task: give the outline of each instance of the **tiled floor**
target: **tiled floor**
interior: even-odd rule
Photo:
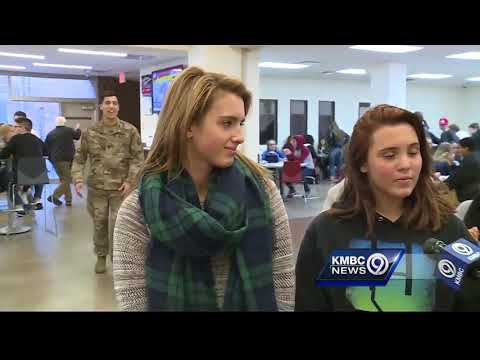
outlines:
[[[92,224],[85,208],[85,200],[74,196],[73,205],[70,209],[64,206],[56,208],[50,203],[46,203],[47,227],[48,232],[44,231],[44,210],[36,211],[33,216],[28,216],[19,221],[32,226],[32,231],[24,234],[13,235],[8,238],[0,235],[0,311],[17,310],[21,311],[32,310],[40,311],[45,310],[66,311],[70,310],[85,311],[117,311],[113,288],[113,284],[110,261],[107,274],[97,275],[93,271],[96,258],[93,253],[92,240]],[[312,185],[312,195],[319,195],[320,199],[312,200],[305,204],[302,198],[291,199],[286,202],[296,254],[306,227],[313,217],[319,213],[330,184]],[[49,233],[55,229],[54,214],[58,225],[58,237]],[[6,224],[8,217],[4,214],[0,214],[0,224]],[[47,187],[46,194],[53,192],[53,185]]]

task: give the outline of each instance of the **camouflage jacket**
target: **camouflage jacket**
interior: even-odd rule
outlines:
[[[85,182],[83,174],[87,158],[89,158],[90,164],[90,168],[87,180],[87,185],[93,188],[105,190],[117,190],[125,181],[134,186],[136,177],[140,170],[144,160],[144,152],[142,143],[137,129],[132,125],[117,118],[117,125],[110,127],[105,126],[102,120],[95,125],[87,129],[82,135],[80,147],[77,149],[72,167],[72,173],[73,183]]]

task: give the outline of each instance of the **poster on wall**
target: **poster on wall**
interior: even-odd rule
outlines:
[[[172,67],[152,72],[153,94],[153,112],[158,113],[161,111],[166,94],[169,86],[173,79],[184,69],[184,65],[180,65]]]
[[[152,97],[148,96],[142,96],[142,102],[141,106],[143,110],[143,114],[146,115],[151,115],[153,114],[152,109]]]
[[[153,91],[152,76],[150,75],[145,75],[141,77],[141,83],[142,103],[141,105],[143,112],[144,115],[151,115],[153,114],[152,107],[152,95]]]
[[[141,77],[142,81],[142,89],[141,87],[142,95],[145,96],[152,96],[152,76],[150,75],[145,75]]]

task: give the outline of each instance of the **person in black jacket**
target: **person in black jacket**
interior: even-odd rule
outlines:
[[[431,132],[428,124],[424,118],[423,113],[419,111],[418,111],[414,113],[421,121],[426,134],[427,138],[430,138],[433,144],[437,145],[441,143],[441,140]]]
[[[36,157],[41,158],[46,154],[46,150],[43,141],[31,133],[32,123],[30,119],[19,117],[14,120],[14,126],[15,134],[8,142],[4,148],[0,151],[0,159],[6,159],[13,155],[13,172],[15,175],[16,164],[19,158],[34,158]],[[33,186],[35,190],[32,203],[36,209],[42,209],[41,198],[43,188],[43,184]],[[16,195],[16,203],[24,203],[24,201]]]
[[[453,170],[451,175],[445,182],[450,189],[454,189],[456,191],[459,202],[472,199],[478,194],[480,193],[480,154],[474,152],[474,140],[469,136],[468,138],[464,138],[459,141],[460,148],[459,151],[463,158],[461,164]]]
[[[449,122],[447,118],[441,118],[439,121],[439,126],[442,131],[440,139],[442,143],[446,142],[451,143],[458,143],[459,139],[457,135],[456,134],[459,130],[458,126],[454,124],[449,125]]]
[[[480,137],[479,124],[477,123],[473,123],[469,125],[468,130],[474,142],[474,151],[479,152],[480,152]]]
[[[455,292],[433,276],[436,265],[435,260],[423,255],[423,247],[426,240],[433,237],[448,244],[462,238],[475,242],[460,219],[455,216],[453,206],[439,194],[432,181],[431,160],[423,127],[417,117],[409,111],[388,105],[379,105],[367,111],[355,125],[347,152],[345,188],[340,198],[330,209],[319,214],[310,224],[306,232],[297,258],[295,311],[443,311],[480,310],[480,282],[469,279],[464,281],[460,290]],[[404,249],[405,253],[387,284],[380,287],[370,286],[316,287],[316,280],[327,263],[333,250],[351,248],[387,248]]]
[[[78,123],[75,130],[69,127],[65,126],[66,120],[65,118],[60,116],[56,118],[56,128],[49,133],[46,138],[45,143],[50,161],[53,165],[60,179],[60,184],[55,190],[52,196],[49,196],[47,200],[58,206],[62,205],[62,202],[59,198],[64,195],[65,196],[66,206],[71,206],[72,202],[72,195],[70,187],[71,181],[71,169],[75,151],[74,140],[79,140],[81,136],[81,131]]]

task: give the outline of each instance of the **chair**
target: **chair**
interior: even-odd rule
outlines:
[[[8,213],[8,222],[6,226],[0,227],[0,235],[6,235],[6,236],[18,234],[25,233],[31,230],[31,227],[21,224],[15,224],[16,217],[16,213],[20,210],[16,208],[15,197],[16,186],[13,174],[12,159],[8,159],[6,160],[2,160],[2,166],[6,166],[8,169],[8,178],[7,201],[7,209],[2,209],[1,212]]]
[[[18,158],[16,165],[16,180],[12,185],[13,202],[16,197],[14,196],[18,186],[35,185],[44,185],[49,183],[49,181],[45,159],[42,157],[32,157],[30,158]],[[44,225],[45,231],[49,232],[56,236],[57,236],[57,224],[55,214],[52,210],[55,227],[55,232],[49,231],[47,227],[47,204],[45,201],[46,195],[42,194],[44,214]],[[3,233],[1,228],[0,233]]]
[[[312,176],[303,176],[301,163],[297,160],[292,161],[285,161],[283,166],[282,177],[282,183],[304,183],[304,181],[308,181],[310,184],[314,184],[316,178]],[[317,199],[321,197],[307,197],[306,194],[302,195],[298,194],[293,197],[303,197],[306,204],[308,200]]]
[[[474,200],[466,200],[461,203],[460,203],[456,209],[455,215],[463,221],[473,201]]]

